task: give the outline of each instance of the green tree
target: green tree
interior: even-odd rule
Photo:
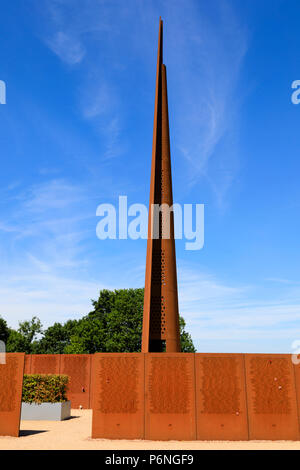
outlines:
[[[7,323],[4,319],[0,317],[0,341],[3,341],[6,345],[9,335],[9,329],[7,325]]]
[[[40,321],[37,317],[33,317],[30,321],[19,322],[19,327],[17,331],[13,329],[9,329],[9,335],[7,341],[7,346],[6,348],[7,352],[24,352],[27,354],[34,353],[37,346],[39,342],[37,339],[37,335],[42,333],[42,325]]]
[[[31,344],[38,334],[42,334],[42,326],[41,322],[38,318],[34,316],[30,321],[19,322],[19,327],[18,332],[23,335],[26,340]]]
[[[70,342],[65,348],[65,353],[83,353],[106,352],[139,352],[141,348],[142,322],[143,312],[144,289],[122,289],[113,291],[106,290],[102,290],[97,301],[92,301],[94,310],[85,317],[78,321],[70,338]],[[182,352],[194,352],[195,350],[190,334],[185,331],[185,321],[180,316],[180,327]]]
[[[52,326],[45,330],[42,337],[38,343],[33,346],[34,353],[39,354],[61,354],[65,352],[65,348],[70,344],[70,339],[73,332],[77,324],[77,320],[70,320],[64,324],[56,323]]]
[[[21,352],[41,354],[56,354],[63,353],[76,354],[102,352],[139,352],[141,348],[142,325],[143,313],[144,289],[120,289],[115,291],[101,290],[98,300],[92,300],[93,309],[89,314],[79,320],[70,320],[64,324],[56,323],[43,332],[41,322],[37,317],[33,317],[31,321],[20,322],[18,332],[9,328],[9,335],[7,339],[7,352]],[[180,316],[180,332],[182,352],[195,352],[195,350],[191,336],[185,329],[186,325],[184,319]],[[5,330],[6,322],[0,324],[0,333]],[[38,334],[42,335],[41,339],[36,338]]]
[[[80,354],[85,353],[104,352],[105,338],[105,334],[102,322],[96,318],[92,319],[84,318],[79,320],[70,338],[70,342],[65,348],[64,352],[67,354]]]
[[[10,333],[7,342],[6,347],[6,351],[9,352],[25,352],[26,354],[30,354],[31,352],[31,345],[29,341],[19,332],[15,330],[11,329],[10,328]]]
[[[180,321],[180,332],[181,348],[182,352],[187,352],[194,353],[196,352],[196,348],[194,346],[191,335],[185,330],[186,324],[185,320],[180,316],[179,323]]]

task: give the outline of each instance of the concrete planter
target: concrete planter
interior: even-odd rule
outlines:
[[[23,402],[21,410],[21,420],[42,420],[61,421],[70,418],[71,414],[71,401],[55,403],[44,403],[40,404],[34,403],[27,403]]]

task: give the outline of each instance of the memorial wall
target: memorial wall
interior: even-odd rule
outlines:
[[[292,355],[268,354],[138,353],[97,353],[93,355],[38,355],[26,356],[25,369],[27,373],[62,373],[70,376],[68,395],[72,408],[93,408],[92,438],[124,439],[183,440],[300,440],[300,365],[293,364]]]
[[[69,354],[46,354],[44,355],[26,355],[25,364],[25,374],[63,374],[69,376],[69,383],[67,389],[67,396],[71,403],[72,408],[90,409],[90,392],[91,370],[91,361],[92,355],[88,354]]]
[[[21,405],[25,354],[23,353],[8,353],[4,355],[4,360],[0,362],[0,436],[8,436],[19,437]]]

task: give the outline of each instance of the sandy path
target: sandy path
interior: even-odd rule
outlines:
[[[72,419],[63,422],[39,421],[21,421],[21,436],[18,438],[4,437],[0,437],[0,450],[28,450],[32,449],[41,450],[70,450],[74,449],[87,450],[101,449],[106,450],[138,450],[143,449],[156,450],[170,450],[174,449],[179,450],[207,449],[211,450],[248,449],[295,449],[300,450],[300,442],[281,441],[273,442],[265,441],[237,442],[221,441],[223,442],[195,441],[168,441],[116,440],[103,440],[105,439],[93,440],[90,438],[91,432],[91,422],[92,414],[91,410],[72,410]]]

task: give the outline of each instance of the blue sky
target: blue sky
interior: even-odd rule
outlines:
[[[205,245],[201,251],[185,251],[185,240],[176,241],[180,308],[199,352],[291,352],[291,343],[300,338],[299,149],[300,107],[291,103],[292,81],[300,79],[299,0],[210,0],[152,0],[42,0],[1,2],[0,77],[7,85],[7,105],[0,105],[1,178],[0,191],[0,313],[13,328],[22,320],[38,315],[45,326],[72,318],[79,318],[91,309],[90,299],[96,298],[101,288],[143,287],[146,249],[146,240],[99,240],[96,236],[96,208],[101,203],[116,203],[120,195],[128,195],[128,203],[148,203],[151,159],[158,22],[160,14],[164,21],[164,60],[167,64],[174,203],[205,203]]]

